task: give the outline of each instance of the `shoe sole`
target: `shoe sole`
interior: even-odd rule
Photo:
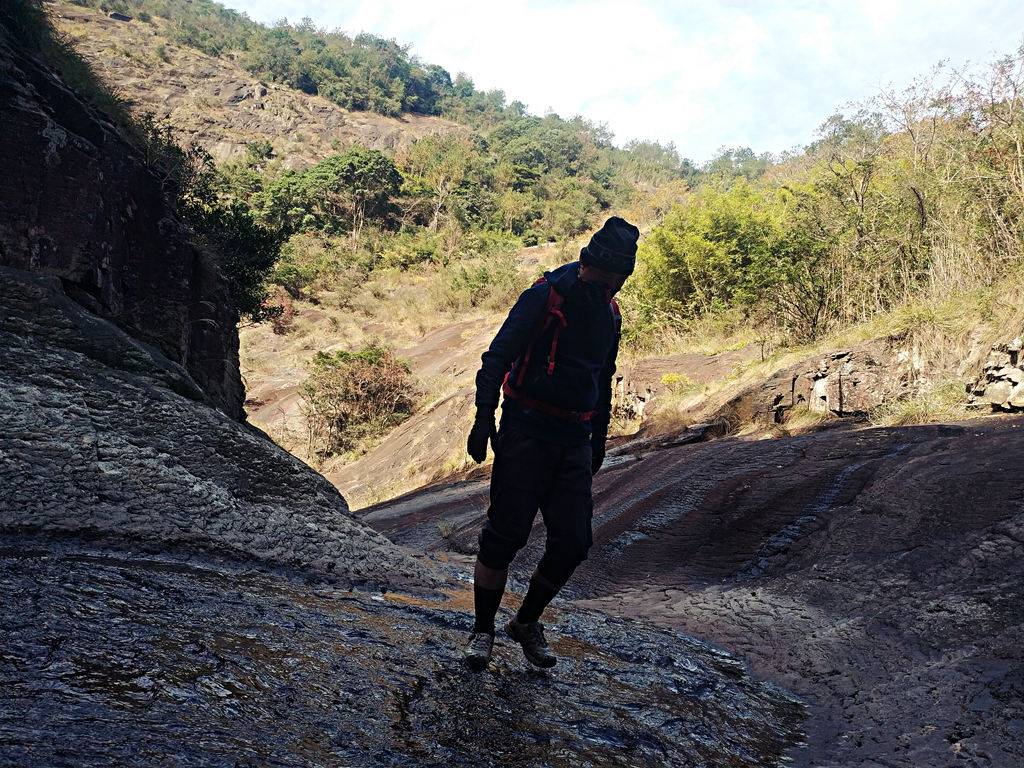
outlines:
[[[529,653],[523,641],[517,635],[511,621],[505,627],[507,635],[520,645],[523,651],[525,657],[532,665],[542,668],[550,668],[555,666],[557,662],[557,658],[553,657],[540,658],[534,656]]]

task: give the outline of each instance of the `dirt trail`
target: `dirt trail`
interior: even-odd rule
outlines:
[[[784,439],[753,441],[726,439],[620,456],[596,478],[595,547],[566,590],[579,604],[691,634],[743,655],[756,673],[805,697],[811,706],[808,747],[794,754],[798,766],[1016,766],[1024,748],[1024,660],[1019,640],[1024,627],[1021,575],[1024,570],[1024,493],[1017,473],[1024,462],[1024,418],[996,417],[949,425],[825,432]],[[417,547],[460,550],[469,561],[485,503],[483,482],[427,490],[362,513],[363,519],[394,540]],[[543,546],[541,525],[513,568],[513,584],[521,589]]]

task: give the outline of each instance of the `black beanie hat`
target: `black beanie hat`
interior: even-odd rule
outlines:
[[[581,259],[583,263],[614,274],[629,275],[634,271],[639,229],[618,216],[613,216],[607,220],[601,229],[594,233],[588,245],[581,250]]]

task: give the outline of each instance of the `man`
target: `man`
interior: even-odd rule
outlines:
[[[547,528],[546,549],[532,576],[520,610],[506,625],[506,632],[521,645],[527,660],[540,667],[551,667],[557,662],[546,641],[539,616],[585,558],[592,543],[592,477],[603,463],[611,403],[611,381],[615,368],[621,321],[612,298],[634,269],[639,229],[618,217],[612,217],[594,234],[578,260],[551,271],[521,295],[485,354],[476,379],[476,418],[467,442],[468,453],[478,463],[484,460],[489,440],[495,452],[487,521],[481,533],[474,575],[475,625],[464,651],[465,662],[475,671],[483,670],[490,660],[495,632],[495,618],[505,589],[509,564],[527,541],[538,508]],[[504,394],[500,432],[495,430],[494,415],[501,390]]]

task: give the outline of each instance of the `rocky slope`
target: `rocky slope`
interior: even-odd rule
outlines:
[[[640,617],[666,629],[686,632],[739,652],[758,674],[802,695],[810,705],[807,747],[791,755],[799,766],[978,766],[1011,768],[1024,752],[1024,655],[1019,640],[1024,628],[1024,500],[1017,474],[1024,457],[1024,417],[995,416],[965,423],[918,427],[829,431],[776,440],[725,439],[653,449],[636,443],[616,454],[596,479],[595,547],[568,587],[566,612],[585,606],[619,616]],[[477,481],[430,489],[357,514],[394,541],[426,550],[459,552],[470,563],[486,503],[486,482]],[[544,543],[540,525],[529,547],[519,556],[512,583],[525,583]]]
[[[205,256],[189,243],[187,230],[173,217],[157,177],[105,119],[86,108],[49,68],[33,59],[5,35],[0,40],[0,103],[6,139],[0,144],[0,167],[4,167],[5,183],[0,186],[0,264],[58,277],[67,295],[94,315],[109,320],[157,350],[192,379],[191,392],[240,419],[244,397],[238,366],[237,314],[229,298],[226,282]]]
[[[350,519],[345,501],[330,484],[256,431],[191,397],[193,384],[170,361],[65,297],[58,280],[0,266],[0,342],[4,363],[0,376],[0,488],[4,489],[0,525],[5,537],[82,540],[94,546],[192,557],[198,554],[244,563],[296,568],[344,586],[439,583],[426,568]]]
[[[775,766],[802,737],[803,706],[783,691],[752,679],[737,658],[686,636],[580,609],[563,615],[555,645],[563,660],[553,673],[534,671],[509,641],[499,641],[493,666],[483,674],[470,673],[457,657],[470,625],[469,571],[446,559],[417,557],[352,519],[334,487],[260,434],[178,391],[182,376],[169,362],[66,298],[57,280],[3,267],[0,271],[0,533],[0,597],[5,607],[0,623],[0,763],[16,765],[238,765],[673,766]]]
[[[0,632],[0,761],[5,765],[199,765],[576,766],[585,765],[758,766],[779,764],[801,737],[802,705],[789,694],[752,678],[734,656],[683,635],[582,610],[566,616],[557,646],[564,659],[554,673],[537,673],[504,641],[487,673],[469,674],[457,657],[469,628],[468,573],[458,565],[403,549],[351,517],[344,500],[328,482],[241,420],[235,315],[220,275],[189,245],[142,161],[44,65],[26,53],[0,23],[0,106],[9,135],[0,159],[15,174],[0,193]]]
[[[50,16],[106,81],[135,108],[168,120],[181,144],[196,143],[208,150],[219,163],[245,156],[247,142],[269,140],[286,167],[302,167],[354,144],[382,150],[406,146],[423,135],[461,131],[458,125],[439,118],[415,115],[390,118],[372,113],[347,111],[327,100],[262,81],[236,64],[234,53],[215,58],[161,36],[158,26],[135,20],[122,22],[95,10],[61,2],[49,5]]]
[[[1024,423],[1019,416],[919,428],[823,431],[780,440],[695,440],[711,431],[691,430],[654,444],[639,440],[618,448],[596,480],[595,548],[549,616],[561,664],[549,673],[528,668],[512,644],[501,640],[489,671],[470,675],[456,656],[469,626],[469,567],[486,497],[485,479],[434,488],[354,515],[331,485],[242,422],[233,314],[219,275],[196,254],[163,204],[142,162],[47,70],[4,37],[0,42],[0,106],[11,135],[3,162],[18,173],[0,194],[0,588],[0,763],[22,765],[275,764],[279,765],[724,766],[1016,766],[1024,748],[1021,572],[1024,568],[1024,501],[1016,475],[1024,457]],[[886,368],[891,350],[860,351],[791,369],[724,404],[768,417],[803,400],[848,403],[846,384],[867,392],[845,363],[857,353]],[[520,591],[543,544],[540,529],[517,562],[511,584]],[[446,421],[419,426],[428,441],[462,440]],[[427,339],[423,366],[439,357]]]

